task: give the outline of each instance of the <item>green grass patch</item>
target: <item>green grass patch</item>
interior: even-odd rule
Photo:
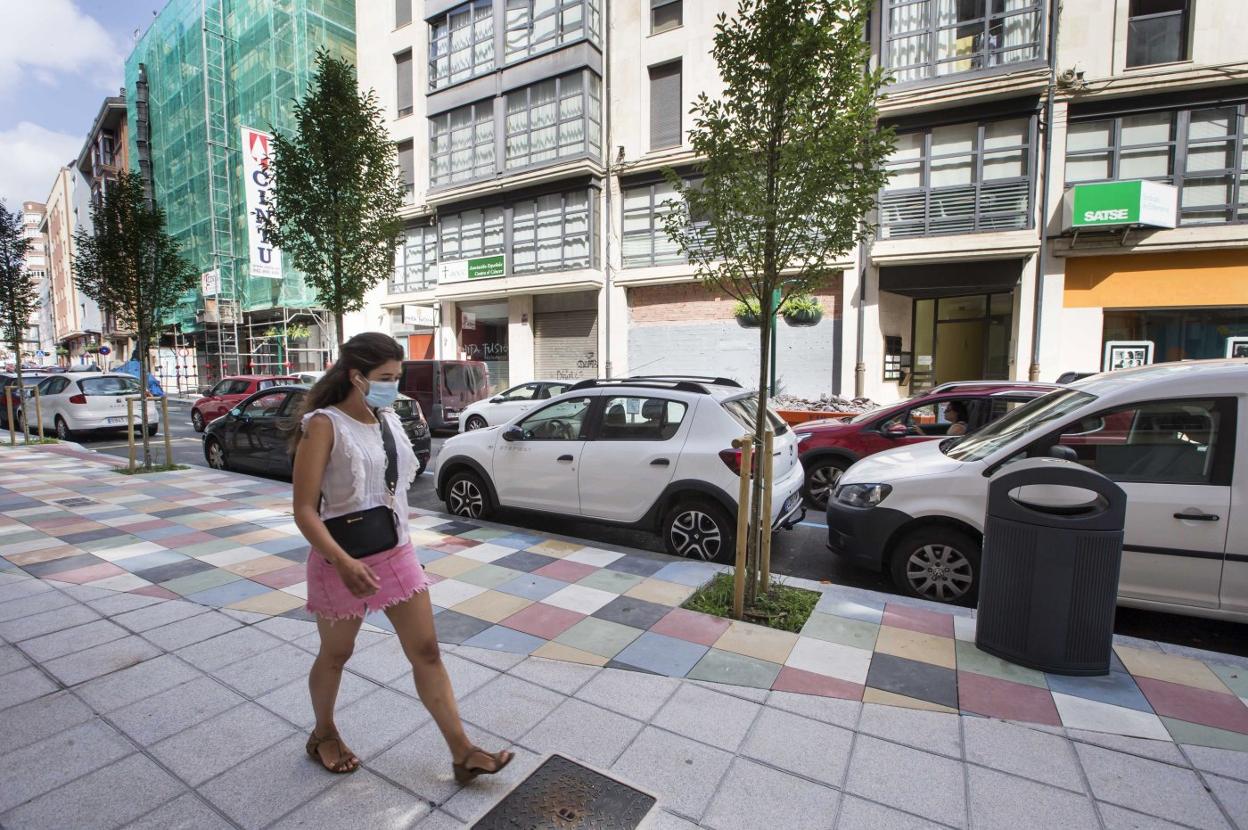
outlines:
[[[153,465],[149,469],[137,464],[133,472],[127,467],[114,467],[112,471],[124,475],[134,475],[165,472],[190,469],[189,465],[172,464],[174,465]]]
[[[758,596],[755,604],[745,609],[744,620],[771,628],[797,633],[801,630],[821,597],[819,592],[789,586],[779,581],[773,580],[767,592]],[[732,572],[717,575],[688,598],[682,607],[689,610],[731,619],[734,579]]]

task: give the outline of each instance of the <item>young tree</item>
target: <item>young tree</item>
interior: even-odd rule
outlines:
[[[777,311],[789,297],[811,292],[834,271],[833,264],[871,231],[864,219],[887,178],[882,166],[893,146],[892,131],[877,126],[877,100],[886,78],[881,70],[869,70],[869,45],[865,32],[871,0],[740,0],[734,19],[719,14],[712,52],[725,86],[719,99],[700,94],[692,106],[693,125],[687,141],[701,162],[702,179],[691,185],[667,170],[667,177],[679,195],[665,221],[667,233],[708,285],[760,310],[758,399],[753,439],[757,458],[765,437],[772,330]],[[760,464],[752,486],[747,554],[746,603],[752,603],[759,584],[759,550],[771,519],[761,515],[764,483]]]
[[[10,211],[0,200],[0,328],[3,332],[5,344],[14,350],[17,379],[16,389],[19,393],[24,390],[22,370],[22,337],[32,315],[39,306],[38,289],[33,275],[26,270],[25,260],[31,242],[23,235],[21,210]],[[14,431],[17,427],[10,422],[9,428]],[[29,444],[30,437],[27,431],[25,441]],[[0,399],[0,407],[4,407],[4,402]]]
[[[72,264],[77,287],[99,305],[101,312],[129,324],[136,334],[140,372],[142,437],[145,469],[153,466],[147,425],[150,346],[157,340],[164,318],[174,309],[180,296],[198,284],[199,274],[180,253],[179,243],[165,232],[165,215],[163,209],[146,201],[142,180],[137,174],[122,172],[105,197],[93,203],[90,212],[93,230],[90,234],[82,227],[75,234],[75,253]]]
[[[334,316],[337,345],[343,344],[343,313],[362,309],[365,292],[393,270],[394,252],[403,223],[396,215],[404,200],[405,187],[397,174],[394,145],[385,129],[383,112],[373,91],[359,92],[353,65],[322,50],[317,55],[317,71],[303,99],[293,104],[297,130],[292,136],[274,130],[269,166],[270,180],[275,200],[265,221],[270,240],[289,255],[317,292],[318,302]]]

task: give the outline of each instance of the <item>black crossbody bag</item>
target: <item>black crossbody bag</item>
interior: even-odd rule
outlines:
[[[396,547],[398,543],[398,517],[390,507],[379,506],[323,520],[324,525],[336,543],[350,556],[357,559],[376,554]],[[393,498],[397,487],[397,450],[393,436],[386,421],[379,412],[374,412],[379,423],[386,457],[385,482],[387,489]]]

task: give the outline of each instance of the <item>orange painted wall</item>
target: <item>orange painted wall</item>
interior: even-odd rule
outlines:
[[[1240,250],[1109,256],[1070,257],[1066,261],[1064,307],[1129,308],[1203,306],[1248,306],[1248,251]]]

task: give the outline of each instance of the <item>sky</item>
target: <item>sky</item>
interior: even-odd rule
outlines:
[[[134,43],[136,29],[143,32],[166,0],[0,0],[3,24],[0,28],[0,196],[11,209],[26,200],[45,202],[58,168],[76,158],[105,96],[116,95],[123,84],[123,63]]]

